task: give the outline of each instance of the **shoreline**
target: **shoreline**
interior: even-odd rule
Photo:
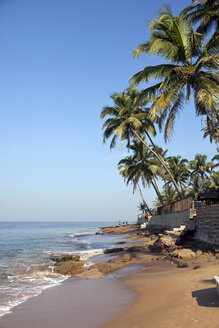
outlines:
[[[219,315],[218,311],[219,299],[213,277],[218,274],[219,262],[217,258],[208,252],[196,251],[195,256],[182,259],[173,257],[173,251],[164,250],[157,252],[151,252],[150,248],[161,238],[159,233],[155,234],[146,230],[138,230],[137,225],[128,225],[128,226],[101,228],[102,233],[127,236],[128,241],[122,245],[112,245],[116,247],[122,247],[118,253],[110,253],[105,256],[105,261],[94,264],[95,270],[102,271],[106,273],[102,279],[95,279],[82,274],[81,279],[75,278],[69,278],[60,286],[54,287],[45,291],[41,294],[14,308],[13,313],[0,318],[1,328],[23,328],[48,327],[48,321],[53,328],[58,328],[63,324],[72,325],[76,328],[86,327],[91,328],[122,328],[128,327],[145,328],[198,327],[219,328]],[[58,307],[56,293],[63,295],[63,302]],[[80,307],[87,310],[80,312],[79,308],[75,309],[75,304],[81,304]],[[77,318],[77,323],[75,323],[77,311],[82,316]],[[84,324],[84,315],[90,320]],[[87,295],[86,302],[80,294]],[[98,289],[99,295],[91,293]],[[91,292],[88,296],[88,285]],[[177,251],[183,253],[180,247]],[[22,317],[22,324],[18,324]],[[68,294],[70,289],[73,294]],[[40,301],[40,306],[35,305]],[[59,287],[59,293],[56,292]],[[37,310],[37,314],[33,311]]]
[[[0,328],[24,328],[47,327],[60,328],[63,323],[72,325],[77,328],[92,327],[101,327],[106,323],[123,312],[133,296],[133,292],[121,284],[118,278],[120,271],[102,277],[102,279],[80,279],[76,276],[70,277],[65,280],[60,284],[44,290],[38,295],[29,298],[25,301],[12,308],[11,312],[6,314],[0,318]],[[94,256],[94,263],[99,260],[106,261],[115,257],[114,255],[103,254]],[[120,241],[119,235],[115,240]],[[111,247],[115,246],[114,241],[111,245]],[[129,243],[125,237],[126,241],[121,243]],[[98,313],[102,308],[102,314]],[[134,271],[131,268],[127,271]],[[80,308],[84,310],[80,312],[79,303]],[[125,275],[121,272],[121,276]],[[60,295],[62,298],[60,303]],[[107,307],[107,314],[105,310]],[[130,274],[127,272],[125,274]]]

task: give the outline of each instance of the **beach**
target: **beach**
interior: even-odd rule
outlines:
[[[219,328],[219,298],[213,276],[218,274],[219,263],[217,257],[209,252],[200,252],[194,257],[181,260],[172,258],[166,252],[152,253],[149,249],[156,239],[155,234],[147,234],[143,231],[139,231],[135,225],[103,229],[103,233],[119,236],[125,236],[130,239],[131,243],[117,245],[113,247],[123,246],[127,250],[116,253],[111,253],[105,256],[105,264],[115,266],[120,269],[113,271],[99,279],[81,279],[80,276],[69,278],[59,286],[47,289],[41,294],[14,308],[11,314],[5,315],[0,321],[0,328],[50,327],[57,328],[63,325],[78,328],[87,327],[94,328],[103,327],[107,328],[116,327],[208,327]],[[100,265],[94,268],[100,269]]]

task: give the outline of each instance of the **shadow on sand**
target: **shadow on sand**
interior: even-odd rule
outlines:
[[[200,306],[209,307],[219,307],[219,295],[218,295],[216,287],[212,288],[210,288],[198,290],[192,292],[192,297],[196,298],[197,302]]]

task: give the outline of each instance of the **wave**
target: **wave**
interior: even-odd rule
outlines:
[[[42,291],[48,288],[59,285],[65,280],[69,278],[69,276],[59,275],[61,274],[54,273],[47,271],[38,271],[30,274],[9,276],[7,280],[11,283],[9,285],[2,289],[5,294],[7,294],[7,290],[10,291],[9,296],[14,292],[14,299],[4,299],[4,305],[0,305],[0,318],[7,314],[12,312],[11,309],[16,306],[26,301],[30,298],[37,296],[42,293]]]
[[[73,238],[83,236],[87,236],[94,235],[99,232],[100,232],[100,229],[98,228],[90,228],[90,229],[75,233],[71,234],[69,234],[66,236]]]

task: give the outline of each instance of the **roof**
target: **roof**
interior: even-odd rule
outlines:
[[[198,198],[197,198],[198,200],[207,199],[219,199],[219,191],[217,192],[206,192],[200,193],[198,194]]]

